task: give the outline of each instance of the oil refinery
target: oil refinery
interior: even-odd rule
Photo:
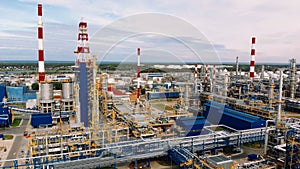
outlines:
[[[0,89],[0,168],[6,169],[15,168],[155,168],[237,169],[250,168],[270,169],[291,168],[296,169],[300,168],[300,69],[295,58],[287,59],[287,66],[282,67],[271,70],[265,65],[255,63],[256,57],[256,42],[259,47],[259,37],[251,36],[249,46],[250,62],[246,66],[240,64],[239,57],[234,57],[235,64],[229,65],[198,63],[179,65],[168,65],[173,71],[147,72],[142,70],[143,65],[156,70],[167,65],[142,64],[143,56],[143,48],[134,48],[136,60],[131,69],[123,72],[102,70],[96,55],[91,52],[89,41],[88,23],[83,19],[78,23],[77,46],[74,52],[75,60],[70,67],[70,73],[64,74],[47,74],[44,61],[48,59],[44,51],[43,6],[39,3],[37,7],[38,23],[37,31],[38,41],[37,53],[38,63],[37,71],[21,80],[15,75],[1,74]],[[22,121],[18,127],[13,126],[18,120]],[[177,71],[178,66],[183,67],[182,71]],[[12,140],[8,139],[9,135],[14,136]],[[34,90],[33,83],[38,84]],[[242,66],[247,67],[245,71]]]

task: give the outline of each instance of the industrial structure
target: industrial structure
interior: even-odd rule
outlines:
[[[80,122],[84,124],[85,127],[89,127],[91,126],[92,116],[91,118],[92,110],[92,97],[88,93],[92,93],[93,77],[94,77],[93,73],[97,73],[92,71],[92,63],[90,55],[90,49],[88,45],[88,41],[89,39],[87,29],[87,22],[80,21],[79,25],[78,34],[78,44],[77,48],[74,52],[76,56],[75,73],[75,82],[78,87],[79,91],[79,102],[75,103],[80,107],[78,111],[79,113],[80,111]]]
[[[138,48],[137,51],[138,58],[137,65],[137,103],[139,103],[140,97],[140,84],[141,86],[140,82],[141,84],[140,73],[140,48]]]
[[[43,30],[42,13],[42,4],[38,4],[38,67],[39,73],[38,71],[39,77],[39,81],[40,83],[45,81],[45,74],[44,57],[44,47]]]
[[[137,48],[137,63],[132,71],[122,73],[98,71],[96,55],[91,56],[87,22],[81,20],[78,27],[78,45],[75,51],[76,59],[73,69],[74,76],[54,80],[50,77],[45,78],[44,59],[42,13],[42,5],[38,4],[38,51],[39,61],[38,68],[39,90],[37,94],[37,108],[33,110],[18,107],[10,106],[6,99],[15,103],[23,99],[11,97],[12,88],[0,84],[0,97],[3,101],[0,110],[0,125],[9,126],[14,119],[12,111],[19,114],[30,114],[30,124],[29,129],[24,136],[28,144],[23,150],[23,157],[0,161],[0,168],[82,168],[115,167],[126,162],[133,162],[136,169],[140,160],[147,160],[147,167],[151,167],[151,162],[154,158],[163,156],[181,168],[222,168],[227,169],[238,168],[299,168],[300,119],[296,118],[300,108],[299,91],[299,76],[295,59],[290,60],[290,67],[274,72],[269,71],[269,76],[265,75],[264,66],[259,77],[259,72],[255,73],[255,51],[256,37],[251,37],[250,70],[249,75],[239,67],[239,61],[237,56],[235,68],[212,64],[202,64],[198,63],[190,66],[187,72],[145,73],[141,72],[141,49]],[[259,145],[259,149],[264,150],[262,154],[250,154],[237,160],[231,159],[237,152],[241,155],[246,143]],[[61,85],[61,89],[56,89],[57,84]],[[117,85],[121,80],[123,85]]]
[[[251,54],[250,69],[250,78],[253,79],[255,74],[255,51],[256,37],[252,37],[251,40],[252,44],[251,49]]]

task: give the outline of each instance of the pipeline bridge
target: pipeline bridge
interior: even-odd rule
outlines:
[[[38,110],[32,109],[28,109],[13,107],[9,107],[9,109],[15,112],[22,113],[34,114],[35,113],[40,113],[40,111]]]
[[[87,168],[93,168],[111,166],[115,166],[120,163],[129,162],[144,159],[149,159],[155,157],[168,155],[171,152],[180,152],[176,150],[170,151],[176,147],[183,148],[192,152],[201,152],[232,146],[238,147],[245,143],[260,141],[264,140],[266,128],[257,128],[255,129],[241,130],[230,133],[220,132],[214,132],[209,134],[189,137],[179,137],[166,139],[162,139],[138,140],[121,142],[104,145],[102,148],[82,151],[51,155],[40,156],[0,161],[5,166],[1,166],[0,169],[21,168]],[[174,156],[185,156],[182,152]],[[267,128],[271,129],[272,127]]]

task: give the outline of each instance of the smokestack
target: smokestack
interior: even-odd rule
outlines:
[[[44,54],[43,31],[42,14],[42,4],[38,4],[38,67],[39,79],[39,83],[44,82],[45,80],[45,76],[44,59]]]
[[[138,83],[137,87],[138,91],[137,92],[137,100],[139,103],[140,95],[140,48],[137,49],[138,58],[137,69],[138,69],[137,76]]]
[[[256,38],[254,37],[252,37],[251,53],[250,70],[250,79],[253,80],[255,72],[255,50]]]
[[[236,76],[240,75],[239,74],[239,57],[237,55],[236,60]]]
[[[264,65],[262,65],[261,72],[261,79],[264,79]]]
[[[278,103],[279,101],[278,108],[277,121],[277,125],[279,121],[280,123],[281,117],[281,107],[282,97],[282,93],[283,79],[282,70],[280,70],[280,77],[279,92],[279,98]]]
[[[197,84],[198,78],[198,64],[195,64],[194,77],[195,93],[198,93],[198,88]]]
[[[290,97],[293,98],[295,97],[295,92],[296,86],[295,88],[296,84],[296,59],[294,58],[292,59],[290,59],[290,84],[291,88],[290,86],[291,90],[290,90],[291,92]]]

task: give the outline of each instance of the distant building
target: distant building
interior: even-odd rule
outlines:
[[[0,127],[8,127],[12,124],[13,120],[13,117],[10,110],[8,109],[7,105],[3,104],[5,103],[0,103]]]
[[[27,89],[25,85],[23,86],[8,86],[4,84],[0,84],[0,101],[1,103],[4,97],[8,99],[7,101],[10,102],[26,102],[27,100],[36,99],[36,91],[28,90]]]

